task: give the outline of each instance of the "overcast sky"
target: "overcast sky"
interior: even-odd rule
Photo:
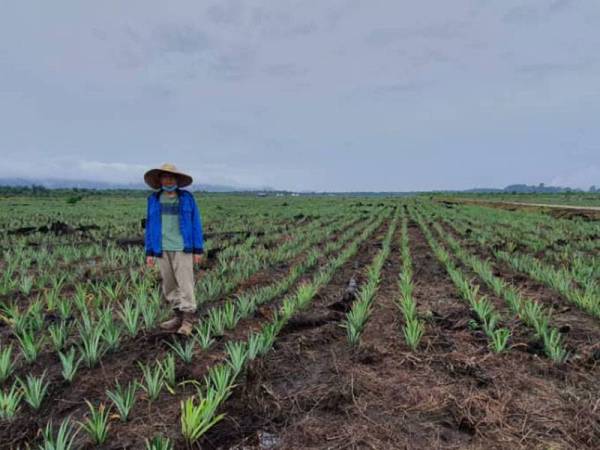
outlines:
[[[0,19],[0,176],[54,177],[126,182],[140,180],[145,170],[168,161],[191,173],[197,182],[307,190],[415,190],[467,188],[477,186],[501,187],[516,182],[559,184],[586,188],[600,181],[600,0],[455,0],[449,1],[309,0],[128,1],[3,0]]]

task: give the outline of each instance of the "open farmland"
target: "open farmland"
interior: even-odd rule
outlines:
[[[589,193],[572,192],[566,193],[543,194],[539,193],[531,194],[508,194],[504,193],[494,194],[461,194],[460,198],[464,199],[468,198],[474,200],[482,202],[503,202],[511,204],[531,204],[557,206],[558,205],[595,209],[600,207],[600,193]]]
[[[145,196],[108,194],[73,199],[66,196],[34,197],[14,196],[0,199],[1,258],[0,265],[0,448],[144,449],[195,448],[482,448],[598,448],[600,444],[600,222],[575,216],[560,218],[542,212],[438,201],[425,197],[256,197],[225,195],[197,195],[205,230],[205,257],[197,273],[198,324],[189,339],[160,331],[156,326],[170,312],[160,296],[158,269],[145,268],[141,220],[145,217]]]

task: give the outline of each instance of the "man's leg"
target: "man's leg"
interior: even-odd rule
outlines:
[[[173,266],[173,252],[163,251],[162,257],[157,258],[162,281],[162,293],[163,297],[169,304],[173,310],[174,308],[175,316],[159,325],[162,329],[175,331],[181,324],[182,320],[182,311],[178,311],[178,299],[180,296],[179,289]]]
[[[193,313],[196,311],[197,307],[195,299],[194,287],[193,256],[191,253],[177,252],[172,252],[172,258],[173,272],[178,288],[177,296],[175,300],[176,304],[176,307],[182,311]]]
[[[183,312],[183,320],[177,332],[186,335],[190,335],[196,322],[195,314],[197,307],[195,299],[194,288],[193,257],[192,253],[177,252],[173,252],[173,270],[179,289],[178,291],[179,295],[177,300],[178,304],[177,308]]]

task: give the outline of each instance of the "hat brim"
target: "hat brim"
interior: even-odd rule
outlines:
[[[177,180],[177,184],[179,188],[185,187],[191,185],[193,181],[192,177],[184,173],[171,171],[162,169],[152,169],[145,173],[144,177],[145,183],[153,189],[158,189],[161,187],[160,176],[165,173],[170,174],[175,176]]]

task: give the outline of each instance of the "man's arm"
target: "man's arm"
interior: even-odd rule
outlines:
[[[150,232],[150,203],[152,199],[148,198],[147,203],[147,212],[145,230],[145,242],[146,264],[151,268],[154,264],[154,253],[151,249],[150,240],[151,233]]]
[[[151,249],[150,240],[150,231],[149,233],[150,227],[150,198],[148,198],[147,203],[147,212],[145,226],[145,246],[146,256],[153,256],[153,255],[150,249]]]
[[[192,254],[201,254],[204,252],[203,247],[203,235],[202,222],[200,212],[196,204],[195,200],[192,195],[192,235],[193,245]]]

